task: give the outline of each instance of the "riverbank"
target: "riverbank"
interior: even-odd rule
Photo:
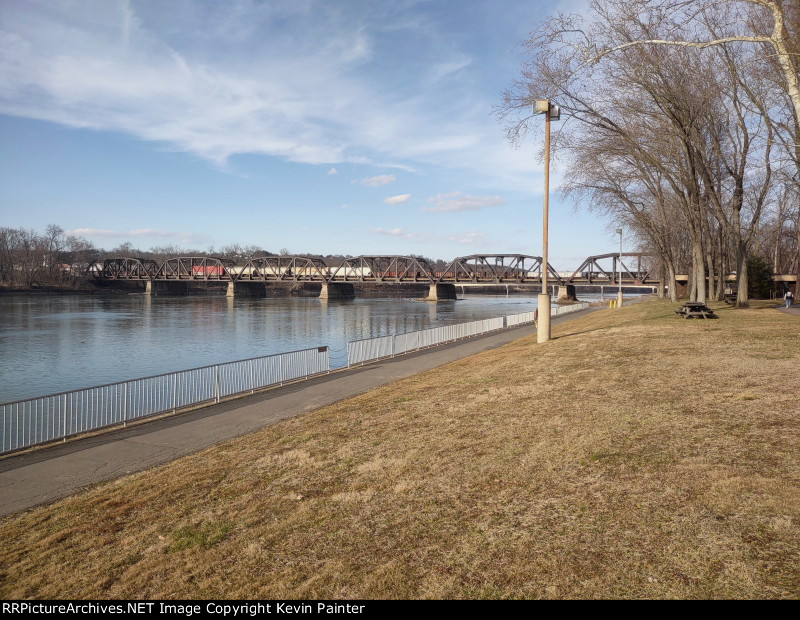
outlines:
[[[95,287],[93,288],[88,281],[75,285],[57,285],[25,286],[11,286],[4,284],[0,284],[0,295],[8,295],[12,294],[17,295],[29,294],[38,295],[66,295],[75,294],[77,295],[102,293],[103,292]]]
[[[800,423],[797,400],[800,336],[796,318],[762,304],[741,311],[716,304],[717,321],[685,321],[674,316],[675,304],[648,302],[616,310],[600,310],[553,327],[555,339],[539,346],[533,336],[421,373],[197,453],[0,522],[3,597],[281,598],[562,597],[797,598],[800,579]]]

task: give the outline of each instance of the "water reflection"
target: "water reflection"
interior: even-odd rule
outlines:
[[[295,297],[259,299],[215,297],[148,297],[136,294],[124,297],[9,295],[0,297],[0,403],[56,392],[210,364],[328,344],[333,362],[343,365],[347,341],[529,311],[535,307],[536,297],[467,295],[465,301],[430,303],[401,298],[358,298],[350,300],[322,300],[310,297]]]

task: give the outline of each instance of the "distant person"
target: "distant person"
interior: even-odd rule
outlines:
[[[787,288],[786,294],[785,292],[784,298],[786,306],[784,307],[789,308],[792,306],[794,297],[793,293],[789,290]]]

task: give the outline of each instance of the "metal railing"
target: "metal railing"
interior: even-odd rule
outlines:
[[[524,324],[533,323],[535,319],[535,313],[532,311],[514,315],[510,315],[506,317],[506,327],[513,327]]]
[[[221,399],[294,380],[308,378],[331,370],[328,347],[318,347],[185,370],[0,404],[0,454],[147,417]],[[409,352],[534,321],[534,312],[519,314],[349,342],[347,348],[349,366]],[[561,306],[552,310],[552,317],[584,309],[590,304],[582,302],[568,306]]]
[[[589,302],[579,302],[574,304],[570,305],[559,306],[551,310],[551,316],[559,316],[567,314],[585,309],[589,307]]]
[[[534,322],[535,312],[527,312],[519,314],[452,325],[400,334],[363,339],[349,342],[347,347],[348,355],[348,366],[389,357],[424,348],[509,327],[513,327]],[[585,309],[590,305],[586,301],[566,306],[561,306],[551,309],[551,316],[558,316]]]
[[[414,351],[424,348],[501,329],[504,327],[504,317],[495,318],[450,325],[389,336],[384,336],[348,342],[348,366]]]
[[[290,381],[304,378],[330,371],[328,347],[320,347],[208,366],[23,400],[0,404],[0,454],[94,430],[180,409],[205,402],[218,402],[223,398]]]

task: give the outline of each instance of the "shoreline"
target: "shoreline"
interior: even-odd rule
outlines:
[[[253,395],[242,395],[225,401],[158,416],[124,427],[113,427],[12,453],[0,458],[0,488],[13,489],[0,500],[0,516],[54,501],[86,486],[168,462],[238,436],[255,432],[282,420],[300,415],[434,368],[501,346],[535,333],[535,326],[528,324],[433,347],[391,358],[386,358],[284,385],[268,388]],[[551,324],[556,325],[604,308],[604,306],[591,306],[584,310],[553,318]],[[98,470],[96,462],[100,455],[113,455],[113,460]],[[21,477],[34,483],[24,489],[13,483]],[[71,482],[63,478],[63,471],[73,471]],[[151,450],[152,445],[160,446],[158,450]]]

